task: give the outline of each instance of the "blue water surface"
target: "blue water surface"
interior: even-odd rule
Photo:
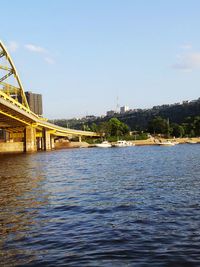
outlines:
[[[153,266],[200,266],[200,145],[179,145],[168,147],[151,146],[101,149],[102,148],[73,149],[27,154],[0,155],[0,261],[2,266],[93,266]]]

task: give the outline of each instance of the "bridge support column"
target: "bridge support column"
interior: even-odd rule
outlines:
[[[28,126],[27,126],[24,131],[24,151],[27,152],[33,152],[37,150],[36,141],[36,129],[34,127]]]
[[[82,136],[79,136],[79,142],[82,142]]]
[[[9,138],[9,133],[5,130],[3,130],[4,141],[7,141],[5,142],[9,141],[10,137]]]
[[[38,151],[42,150],[42,139],[43,138],[39,137],[35,140],[37,140],[37,149]]]
[[[51,150],[51,137],[49,132],[44,128],[43,129],[43,139],[42,137],[43,141],[43,145],[42,147],[44,151]]]
[[[53,136],[49,137],[51,138],[51,149],[54,149],[55,147],[54,137]]]

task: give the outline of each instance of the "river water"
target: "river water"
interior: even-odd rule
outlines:
[[[200,145],[178,145],[173,147],[166,147],[152,146],[102,149],[98,148],[86,149],[73,149],[27,154],[0,155],[0,266],[93,266],[153,266],[200,266]]]

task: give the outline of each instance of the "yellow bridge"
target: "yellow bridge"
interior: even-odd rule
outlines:
[[[82,131],[60,127],[49,122],[45,119],[39,116],[30,110],[23,87],[16,69],[12,60],[7,50],[0,40],[0,129],[3,129],[7,145],[6,151],[14,150],[15,151],[25,151],[25,152],[41,150],[50,150],[54,148],[54,142],[56,138],[61,137],[78,136],[80,141],[82,136],[98,137],[98,133],[87,131]],[[6,148],[5,144],[0,143],[0,145],[4,145]],[[8,148],[10,144],[11,149]]]

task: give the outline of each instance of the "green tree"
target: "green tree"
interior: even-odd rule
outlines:
[[[92,125],[90,127],[91,131],[96,132],[97,132],[98,128],[96,123],[92,123]]]
[[[126,135],[128,132],[129,134],[129,127],[124,123],[120,121],[116,118],[111,118],[109,121],[105,122],[101,122],[97,127],[97,132],[99,132],[103,137],[103,135],[107,138],[112,136],[112,137],[116,136],[114,137],[118,136],[118,137]]]
[[[108,123],[109,125],[110,131],[110,135],[113,136],[122,136],[128,133],[129,131],[129,129],[127,125],[120,121],[116,118],[111,118]]]
[[[194,119],[194,131],[196,136],[200,136],[200,116],[196,116]]]
[[[101,136],[105,136],[106,138],[110,136],[110,127],[108,123],[109,122],[101,122],[97,127],[97,131]]]
[[[169,124],[167,120],[162,118],[163,117],[156,117],[151,121],[150,122],[148,128],[148,129],[150,133],[163,134],[170,134],[171,129],[169,128]]]
[[[195,125],[194,118],[190,117],[188,117],[184,120],[186,121],[181,125],[184,127],[186,137],[187,136],[194,137],[196,133],[195,129]],[[198,124],[196,120],[197,126]]]
[[[185,133],[184,128],[184,127],[176,123],[175,123],[171,124],[172,131],[171,134],[176,137],[183,137]]]

